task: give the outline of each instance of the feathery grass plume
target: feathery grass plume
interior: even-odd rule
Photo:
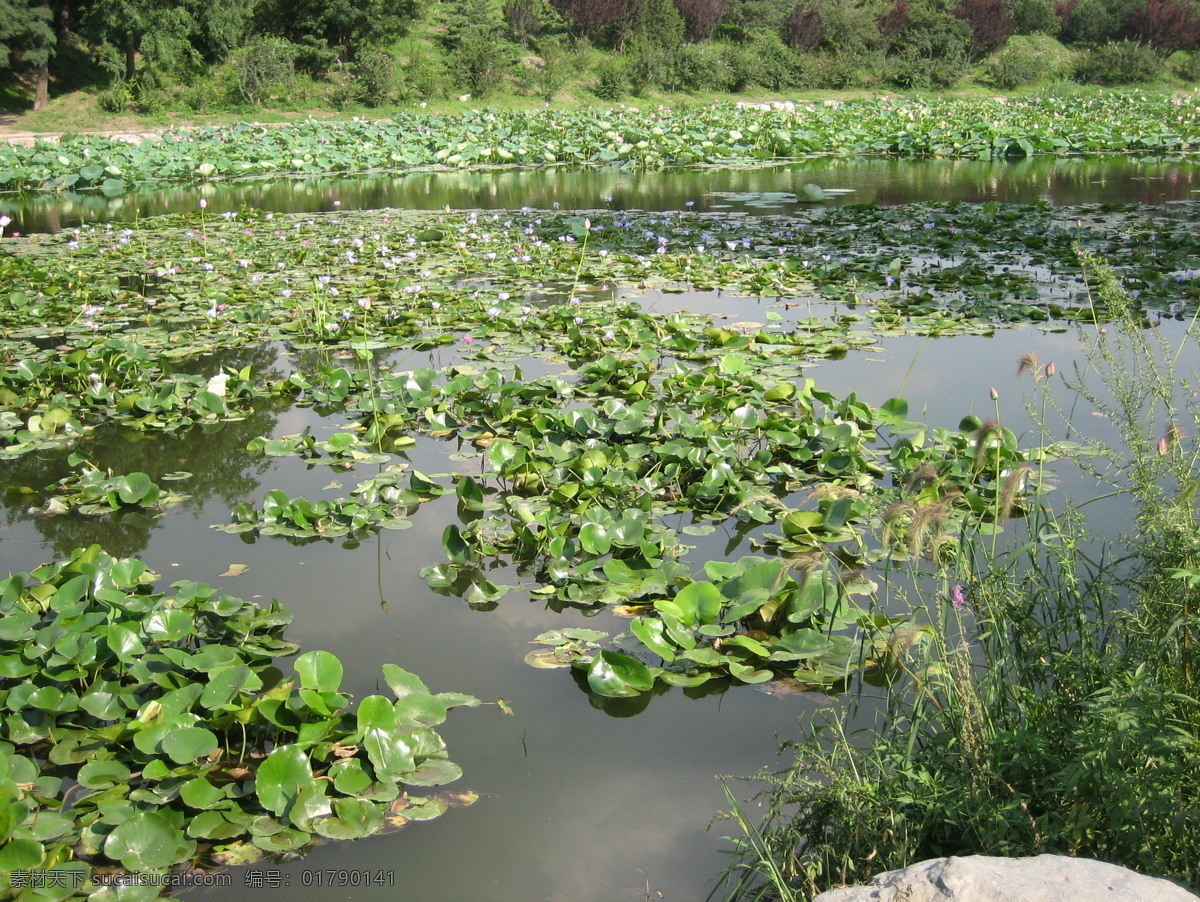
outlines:
[[[922,489],[936,481],[939,475],[936,464],[929,462],[924,462],[912,471],[904,487],[909,491],[919,493]]]
[[[1039,369],[1039,362],[1036,353],[1031,352],[1021,356],[1019,362],[1017,373],[1017,377],[1022,376],[1027,371],[1036,375]]]
[[[859,499],[863,497],[862,493],[854,488],[834,483],[823,483],[812,488],[805,496],[805,500],[810,499],[823,500],[828,498],[835,500],[845,497]]]
[[[992,440],[1001,434],[999,424],[994,421],[987,421],[976,432],[974,436],[975,450],[972,462],[972,472],[977,473],[983,468],[987,461],[987,451]]]
[[[1010,518],[1018,498],[1027,486],[1033,466],[1028,462],[1024,462],[1011,470],[1003,480],[999,497],[999,502],[996,515],[998,520],[1002,521]]]
[[[746,496],[736,505],[731,509],[730,513],[735,515],[748,506],[755,503],[762,503],[782,511],[790,511],[789,507],[774,494],[765,488],[754,488],[747,491]]]
[[[897,539],[898,534],[911,519],[915,512],[915,506],[907,502],[897,501],[887,507],[881,514],[881,541],[885,549],[894,550],[898,544]]]
[[[944,527],[951,511],[951,505],[945,497],[939,501],[916,508],[909,527],[908,538],[909,551],[915,557],[932,549],[940,537],[944,535]]]
[[[825,562],[825,555],[821,552],[806,552],[790,556],[784,559],[789,570],[805,574],[812,572],[822,566]],[[772,591],[777,590],[783,581],[782,573],[777,584]]]

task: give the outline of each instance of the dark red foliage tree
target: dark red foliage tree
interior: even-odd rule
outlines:
[[[630,4],[629,0],[550,0],[550,5],[562,15],[573,32],[589,39],[594,38],[601,29],[619,20],[625,15]]]
[[[951,11],[954,16],[966,22],[972,29],[972,38],[968,52],[971,59],[978,59],[1004,46],[1012,32],[1012,13],[1003,0],[963,0]]]
[[[906,0],[897,0],[888,11],[878,21],[878,28],[886,40],[890,41],[904,29],[908,22],[909,4]]]
[[[691,42],[699,42],[708,40],[726,12],[730,0],[675,0],[675,5],[684,21],[687,40]]]
[[[1143,7],[1128,14],[1124,20],[1123,37],[1144,42],[1164,53],[1193,49],[1200,41],[1200,23],[1193,5],[1185,0],[1148,0]]]
[[[799,3],[792,11],[784,27],[783,35],[785,43],[794,48],[804,50],[814,50],[821,42],[825,34],[825,26],[819,10],[814,5],[806,9],[804,3]]]

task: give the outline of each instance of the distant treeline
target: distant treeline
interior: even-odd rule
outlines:
[[[354,0],[0,0],[0,63],[25,86],[36,109],[46,104],[51,90],[97,89],[105,109],[150,111],[163,105],[199,109],[252,105],[381,105],[468,93],[477,97],[503,90],[551,99],[564,90],[585,90],[611,100],[652,91],[725,91],[893,87],[922,89],[953,86],[983,60],[982,79],[1004,89],[1051,77],[1112,84],[1152,80],[1164,72],[1163,59],[1200,44],[1200,11],[1193,0],[800,0]],[[1200,70],[1187,53],[1176,58],[1176,74],[1192,80]],[[1038,36],[1043,40],[1011,41],[1014,36]]]

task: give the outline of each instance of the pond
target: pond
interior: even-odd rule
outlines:
[[[13,218],[12,229],[24,234],[63,229],[94,221],[136,221],[146,217],[193,211],[198,193],[220,211],[249,207],[274,213],[394,208],[423,210],[506,209],[532,208],[679,210],[723,210],[756,213],[787,212],[797,209],[796,194],[806,183],[846,191],[830,197],[828,202],[845,204],[967,201],[971,202],[1130,203],[1158,204],[1195,198],[1200,190],[1200,166],[1188,159],[1111,157],[1029,158],[1020,161],[906,160],[871,158],[816,158],[800,162],[726,169],[713,168],[648,171],[614,167],[430,171],[333,178],[212,182],[190,189],[159,189],[110,198],[98,192],[51,195],[26,199],[0,197],[0,212]]]
[[[382,691],[380,666],[393,662],[421,676],[433,691],[459,691],[508,705],[455,710],[439,731],[465,775],[453,786],[479,793],[475,804],[386,835],[313,847],[303,858],[229,869],[219,899],[346,899],[605,902],[618,899],[704,899],[724,864],[722,834],[737,832],[729,822],[709,824],[726,803],[717,775],[745,776],[774,765],[778,739],[793,737],[832,697],[774,682],[743,686],[721,678],[690,689],[663,685],[630,699],[597,696],[578,671],[536,669],[525,662],[539,633],[576,626],[622,634],[630,622],[608,609],[544,601],[503,554],[487,563],[490,581],[517,587],[498,599],[469,602],[422,579],[421,569],[445,560],[444,531],[474,521],[452,492],[421,505],[410,530],[382,530],[357,541],[302,541],[212,529],[230,522],[233,507],[279,487],[292,496],[331,497],[385,466],[368,462],[347,473],[297,458],[251,455],[250,440],[311,432],[319,441],[348,428],[358,414],[337,405],[301,406],[279,394],[239,419],[172,433],[105,425],[87,445],[93,464],[112,473],[185,471],[188,500],[155,519],[33,515],[22,486],[39,490],[72,471],[67,448],[51,448],[0,462],[5,505],[0,547],[4,570],[23,571],[92,542],[147,562],[164,583],[196,579],[262,605],[277,597],[296,615],[287,635],[306,649],[327,649],[347,664],[344,689],[359,698]],[[425,174],[386,179],[227,186],[211,195],[210,215],[248,205],[282,212],[401,206],[440,208],[668,210],[780,217],[804,213],[787,194],[808,182],[855,191],[835,199],[895,203],[947,201],[1154,203],[1192,199],[1195,167],[1172,162],[1070,160],[1012,165],[859,161],[728,171],[640,174],[604,170]],[[1031,354],[1067,373],[1081,357],[1079,330],[1065,319],[939,338],[897,330],[866,348],[875,300],[856,308],[810,289],[800,296],[680,289],[647,277],[645,287],[613,287],[593,265],[581,309],[598,310],[624,302],[664,318],[676,310],[772,329],[862,316],[839,351],[819,354],[792,368],[838,398],[854,393],[871,406],[901,395],[911,403],[907,419],[953,428],[967,414],[1000,419],[1030,446],[1040,440],[1026,403],[1041,391],[1017,360]],[[372,349],[375,371],[520,365],[527,380],[564,370],[564,353],[532,354],[515,345],[506,357],[493,331],[491,361],[460,341],[401,353]],[[204,376],[249,366],[275,380],[347,363],[298,336],[294,342],[244,339],[191,367]],[[35,202],[22,214],[24,231],[51,230],[102,216],[130,220],[195,206],[194,193],[134,198],[115,208],[91,208],[85,199],[69,199],[54,211]],[[448,484],[457,473],[484,479],[483,458],[461,438],[421,437],[389,456]],[[689,569],[751,553],[765,530],[730,517],[687,539]],[[1064,464],[1050,467],[1060,493],[1087,497],[1095,486]],[[1184,322],[1172,311],[1157,326],[1174,346],[1184,341]],[[1130,526],[1119,505],[1108,505],[1101,514],[1113,537]],[[482,272],[465,285],[495,295],[504,277]],[[1080,401],[1057,382],[1050,397],[1063,410]],[[564,304],[576,284],[543,289]],[[1194,258],[1184,248],[1166,269],[1172,272]],[[1200,362],[1195,346],[1185,345],[1184,366]],[[668,524],[681,531],[691,522],[679,513]],[[1076,438],[1053,425],[1054,438]],[[232,332],[255,326],[229,321]]]

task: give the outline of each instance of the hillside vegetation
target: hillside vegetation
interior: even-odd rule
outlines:
[[[0,0],[0,62],[10,73],[0,106],[21,115],[18,126],[39,132],[113,126],[122,115],[211,121],[233,117],[389,110],[420,105],[432,110],[465,102],[518,107],[553,102],[599,104],[646,97],[780,96],[825,91],[849,92],[978,90],[1007,92],[1050,83],[1186,85],[1200,77],[1200,15],[1193,0],[857,0],[509,0],[371,0],[362,4],[223,0],[166,4],[158,0],[57,0],[37,6],[29,0]]]

